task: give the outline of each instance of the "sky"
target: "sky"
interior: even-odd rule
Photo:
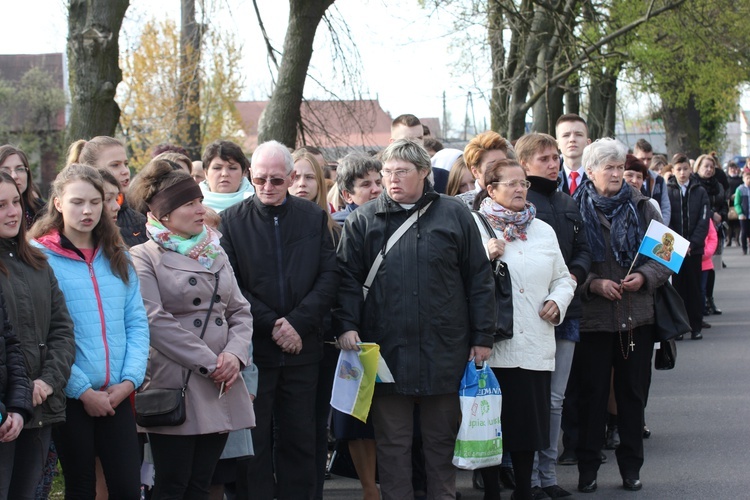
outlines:
[[[464,117],[467,112],[467,91],[472,91],[475,121],[480,130],[488,120],[488,105],[480,93],[490,87],[486,81],[481,89],[473,84],[473,78],[462,74],[455,69],[461,55],[449,48],[449,33],[452,26],[451,18],[428,16],[428,12],[420,7],[418,0],[337,0],[334,5],[339,17],[346,20],[360,54],[363,73],[359,87],[364,98],[379,99],[382,108],[394,117],[403,113],[411,113],[421,117],[440,117],[442,122],[443,110],[442,93],[446,91],[446,105],[454,129],[462,128]],[[19,2],[4,2],[3,16],[6,20],[0,40],[0,54],[61,52],[65,50],[67,31],[67,9],[65,0],[26,0]],[[234,34],[243,46],[243,71],[246,87],[243,100],[264,100],[270,96],[272,82],[266,51],[251,0],[205,0],[213,6],[216,13],[210,21],[211,28]],[[120,37],[121,49],[136,40],[141,26],[151,18],[161,19],[168,17],[179,21],[179,0],[131,0]],[[281,0],[258,0],[259,9],[272,44],[281,51],[288,15],[288,2]],[[333,83],[338,92],[343,88],[335,85],[329,39],[322,23],[318,28],[310,73],[327,84]],[[309,78],[304,94],[307,99],[328,98]]]

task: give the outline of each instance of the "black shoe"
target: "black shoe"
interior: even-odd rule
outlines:
[[[483,477],[480,471],[478,470],[474,470],[472,476],[472,484],[474,489],[482,491],[484,490],[484,482]]]
[[[702,327],[703,329],[707,329],[711,328],[712,325],[704,321],[702,321]]]
[[[684,337],[685,336],[681,334],[676,337],[675,338],[676,341],[682,341]]]
[[[646,439],[650,438],[651,434],[652,434],[649,428],[645,425],[644,424],[643,431],[643,438]]]
[[[638,491],[642,489],[642,482],[638,479],[623,479],[623,488],[629,491]]]
[[[531,488],[531,496],[533,500],[543,500],[548,499],[550,498],[543,488],[539,487],[541,486],[536,486]]]
[[[562,454],[558,457],[557,464],[560,465],[577,465],[578,461],[577,457],[574,451],[570,450],[564,450]]]
[[[701,332],[700,331],[698,332],[692,332],[691,335],[691,340],[699,340],[703,338],[703,336]]]
[[[499,475],[501,483],[504,488],[509,489],[515,490],[516,484],[514,472],[512,467],[505,467],[501,466]]]
[[[716,315],[721,315],[723,311],[717,308],[713,297],[706,298],[711,309],[713,314]]]
[[[566,490],[565,490],[558,485],[553,485],[543,488],[543,489],[549,498],[562,498],[572,496],[572,494]]]
[[[589,482],[579,482],[578,487],[578,491],[584,493],[592,493],[596,491],[598,486],[595,478]]]

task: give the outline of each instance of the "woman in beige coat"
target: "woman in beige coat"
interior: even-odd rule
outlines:
[[[187,173],[174,170],[168,161],[155,160],[145,167],[137,187],[138,193],[150,210],[146,227],[150,240],[131,250],[148,316],[151,333],[151,344],[147,374],[142,389],[182,387],[190,372],[185,398],[187,418],[181,426],[139,428],[149,434],[155,469],[154,499],[173,498],[208,498],[211,477],[225,444],[229,431],[253,427],[255,422],[250,396],[239,372],[251,363],[252,318],[249,304],[241,294],[226,256],[219,244],[219,234],[204,224],[205,209],[202,204],[202,192]]]

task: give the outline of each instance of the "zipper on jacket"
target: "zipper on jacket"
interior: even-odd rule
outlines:
[[[286,311],[285,298],[283,265],[280,225],[278,216],[274,216],[274,228],[276,244],[276,248],[278,272],[278,281],[281,309]],[[283,351],[281,351],[280,364],[284,366],[285,356]]]
[[[87,262],[91,279],[92,281],[97,302],[102,329],[102,339],[105,352],[105,380],[102,388],[108,387],[110,379],[110,364],[108,343],[106,333],[106,326],[102,300],[93,267],[93,263]]]

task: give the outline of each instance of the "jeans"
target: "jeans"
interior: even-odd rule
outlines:
[[[22,430],[17,439],[8,443],[0,443],[0,499],[34,500],[37,485],[42,476],[42,472],[48,453],[51,436],[51,426]]]
[[[532,486],[548,487],[557,484],[555,467],[558,454],[558,442],[561,426],[562,408],[576,344],[571,340],[556,339],[555,369],[552,373],[551,378],[550,434],[550,446],[546,449],[538,452],[535,457],[532,475]]]

